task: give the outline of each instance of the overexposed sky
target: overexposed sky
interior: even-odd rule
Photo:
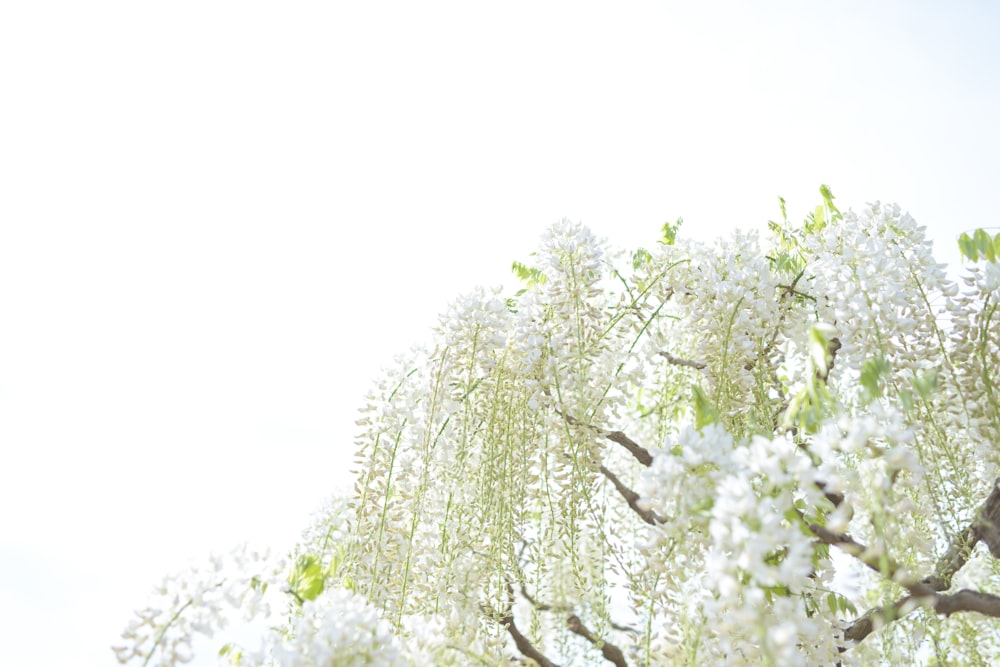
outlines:
[[[663,222],[684,216],[682,233],[706,239],[736,227],[759,227],[778,216],[777,195],[787,198],[791,218],[802,218],[827,182],[844,209],[876,199],[898,202],[929,228],[945,260],[957,261],[953,238],[962,231],[995,224],[995,188],[1000,179],[1000,14],[985,2],[438,2],[40,2],[0,7],[0,624],[6,637],[0,662],[31,665],[111,664],[110,645],[158,577],[244,540],[286,549],[324,495],[349,482],[356,412],[377,369],[427,335],[447,301],[476,285],[510,284],[509,263],[528,256],[545,226],[563,217],[582,221],[620,247],[653,243]]]

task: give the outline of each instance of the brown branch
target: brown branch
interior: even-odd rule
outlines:
[[[605,438],[623,446],[638,461],[643,465],[649,467],[652,463],[652,456],[649,451],[637,444],[621,431],[611,431],[602,433]]]
[[[508,583],[507,587],[508,595],[508,603],[503,615],[498,618],[498,622],[506,627],[518,650],[521,654],[537,663],[539,667],[560,667],[550,660],[535,647],[528,638],[521,633],[514,622],[513,609],[513,587]],[[490,616],[495,616],[495,612],[485,604],[480,606],[483,612]]]
[[[995,558],[1000,558],[1000,503],[1000,479],[996,479],[990,494],[977,511],[971,523],[953,539],[946,553],[939,559],[933,575],[922,580],[936,591],[942,591],[950,588],[953,576],[964,567],[977,543],[982,540]]]
[[[1000,596],[967,589],[962,589],[952,595],[942,594],[937,594],[934,606],[935,611],[946,616],[959,612],[969,611],[992,617],[1000,617]]]
[[[527,592],[526,588],[522,583],[520,590],[523,597],[536,609],[540,611],[563,612],[569,612],[567,619],[567,626],[570,631],[582,637],[601,650],[603,656],[618,667],[629,667],[625,660],[623,652],[616,645],[596,637],[585,626],[577,615],[572,612],[572,606],[553,606],[538,601]],[[611,625],[619,630],[623,626]]]
[[[813,298],[802,292],[797,292],[796,289],[797,284],[803,276],[805,272],[804,267],[795,277],[790,285],[777,285],[783,289],[782,298],[786,298],[795,295],[803,297]]]
[[[991,493],[978,512],[974,525],[978,539],[984,542],[992,555],[996,558],[1000,558],[1000,477],[994,483]]]
[[[838,351],[842,348],[842,344],[838,337],[832,337],[829,341],[829,347],[827,351],[829,358],[826,368],[822,370],[817,368],[815,372],[815,378],[826,384],[830,372],[833,370]]]
[[[821,480],[817,480],[813,484],[822,491],[824,495],[831,503],[835,508],[839,507],[844,500],[844,497],[843,493],[827,491],[827,483]]]
[[[892,578],[897,574],[900,568],[887,557],[883,558],[870,552],[869,548],[855,540],[847,534],[836,533],[818,524],[810,524],[809,528],[819,539],[824,544],[836,546],[846,553],[853,556],[872,570]]]
[[[979,538],[974,526],[970,525],[957,536],[951,543],[947,551],[938,561],[934,574],[922,580],[936,591],[942,591],[950,588],[953,576],[966,564]]]
[[[522,583],[520,586],[520,591],[523,597],[538,611],[568,612],[572,613],[573,609],[571,605],[567,605],[555,606],[539,602],[527,592],[526,586]]]
[[[661,351],[656,354],[663,357],[672,365],[690,367],[698,370],[702,370],[706,368],[707,364],[700,362],[674,357],[665,351]]]
[[[643,465],[649,467],[652,463],[652,457],[648,451],[630,439],[627,435],[620,431],[605,431],[597,427],[582,422],[571,415],[564,413],[557,408],[554,408],[555,412],[561,416],[565,421],[571,425],[575,425],[584,426],[606,438],[621,445],[627,449],[631,455]]]
[[[844,630],[844,639],[853,642],[861,642],[876,629],[903,616],[903,606],[910,601],[910,597],[906,596],[890,606],[871,609]]]
[[[552,409],[565,420],[569,425],[575,425],[584,426],[606,438],[623,446],[643,465],[649,467],[652,463],[652,457],[648,451],[636,443],[621,431],[607,431],[586,423],[580,421],[572,415],[564,413],[557,406]],[[550,395],[548,389],[543,389],[543,393],[548,396]]]
[[[976,612],[987,616],[1000,618],[1000,596],[964,588],[953,594],[941,593],[950,587],[953,577],[967,562],[975,545],[982,540],[995,558],[1000,555],[1000,478],[994,482],[991,493],[977,512],[969,526],[954,538],[945,554],[939,559],[933,575],[920,581],[900,581],[909,593],[891,605],[872,609],[845,629],[844,639],[860,642],[875,630],[877,625],[887,624],[905,615],[911,605],[915,606],[926,599],[935,612],[947,616],[960,612]],[[848,536],[834,533],[814,524],[810,528],[824,543],[835,544],[874,569],[882,571],[876,558],[865,555],[866,548]],[[884,573],[892,578],[897,574],[898,568],[887,560]]]
[[[582,637],[601,650],[603,657],[608,661],[613,663],[618,667],[629,667],[620,648],[610,642],[604,641],[594,636],[583,624],[579,617],[574,614],[567,619],[567,624],[570,631]]]
[[[862,641],[877,628],[903,617],[913,608],[918,607],[921,600],[930,600],[930,606],[936,613],[946,616],[961,612],[975,612],[989,617],[1000,618],[1000,596],[964,588],[953,594],[948,594],[931,591],[927,584],[917,584],[914,588],[929,591],[929,594],[917,595],[907,595],[891,605],[873,609],[846,628],[844,632],[845,639],[856,642]]]
[[[624,498],[631,509],[637,514],[647,523],[651,525],[656,525],[660,523],[665,523],[663,519],[650,509],[642,509],[638,503],[640,496],[631,489],[623,484],[614,473],[602,464],[600,468],[601,473],[613,484],[620,495]]]
[[[937,594],[931,586],[921,581],[899,582],[910,591],[910,595],[905,596],[890,606],[874,608],[858,619],[845,629],[844,636],[846,640],[859,642],[876,629],[876,625],[881,626],[900,618],[908,611],[905,606],[919,598],[933,597]],[[822,543],[836,546],[857,559],[871,569],[893,579],[901,570],[891,559],[870,553],[869,549],[846,534],[836,533],[816,524],[812,524],[808,527],[819,539]]]
[[[565,414],[556,408],[555,411],[568,423],[572,425],[581,425],[599,433],[604,437],[623,446],[642,464],[648,467],[652,464],[652,456],[648,451],[630,439],[627,435],[620,431],[603,431],[589,424],[585,424],[571,415]],[[617,476],[602,464],[598,469],[611,482],[626,501],[630,508],[634,511],[646,522],[651,525],[658,523],[663,523],[663,520],[650,510],[644,510],[638,506],[639,495],[620,481]]]
[[[524,656],[534,661],[541,667],[558,667],[558,665],[550,660],[543,654],[519,631],[514,623],[513,614],[509,612],[505,616],[500,619],[500,623],[506,626],[509,633],[514,641],[517,648]]]

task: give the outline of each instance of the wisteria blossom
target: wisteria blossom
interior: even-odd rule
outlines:
[[[176,665],[190,659],[193,635],[214,636],[233,615],[269,619],[258,646],[223,645],[220,658],[232,664],[304,667],[371,665],[895,665],[992,664],[1000,658],[1000,373],[1000,239],[979,231],[962,239],[968,262],[957,285],[936,260],[923,229],[898,206],[875,202],[842,215],[825,187],[822,204],[802,223],[773,222],[767,235],[737,232],[710,245],[686,240],[679,224],[667,224],[656,246],[623,253],[570,220],[549,227],[530,261],[513,265],[525,284],[515,295],[479,288],[455,298],[428,342],[398,357],[373,384],[358,420],[355,491],[319,512],[288,559],[269,559],[244,551],[166,581],[127,627],[115,654],[122,664]]]

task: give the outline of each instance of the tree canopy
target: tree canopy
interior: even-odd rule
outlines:
[[[959,239],[967,263],[960,284],[950,280],[921,227],[896,205],[870,204],[841,214],[828,188],[821,188],[822,202],[802,223],[771,222],[767,238],[738,231],[709,245],[687,240],[679,222],[665,224],[656,246],[631,252],[616,251],[579,224],[563,220],[546,231],[530,261],[513,263],[524,287],[513,296],[478,288],[454,301],[434,331],[432,342],[397,358],[370,391],[358,423],[356,484],[350,497],[330,500],[287,560],[243,550],[163,581],[149,607],[138,612],[115,650],[121,663],[171,665],[190,657],[192,635],[216,632],[234,610],[271,619],[259,646],[224,645],[220,652],[232,664],[297,666],[388,665],[975,665],[1000,663],[1000,376],[1000,237],[978,230]]]

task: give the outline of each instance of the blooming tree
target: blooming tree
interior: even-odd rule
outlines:
[[[610,250],[584,227],[564,221],[548,229],[531,263],[513,265],[525,287],[512,298],[480,289],[458,299],[442,317],[432,344],[398,358],[371,390],[358,425],[356,482],[352,497],[330,502],[287,562],[242,551],[201,571],[165,580],[150,607],[139,612],[115,650],[121,663],[172,665],[188,659],[193,635],[223,628],[228,610],[274,615],[258,646],[223,645],[222,656],[233,664],[297,666],[382,665],[890,665],[997,664],[1000,660],[1000,387],[1000,234],[963,235],[964,289],[949,280],[920,227],[896,206],[873,204],[841,215],[824,186],[823,201],[802,225],[772,222],[768,241],[740,231],[709,246],[678,237],[678,225],[665,225],[657,247],[628,254]]]

